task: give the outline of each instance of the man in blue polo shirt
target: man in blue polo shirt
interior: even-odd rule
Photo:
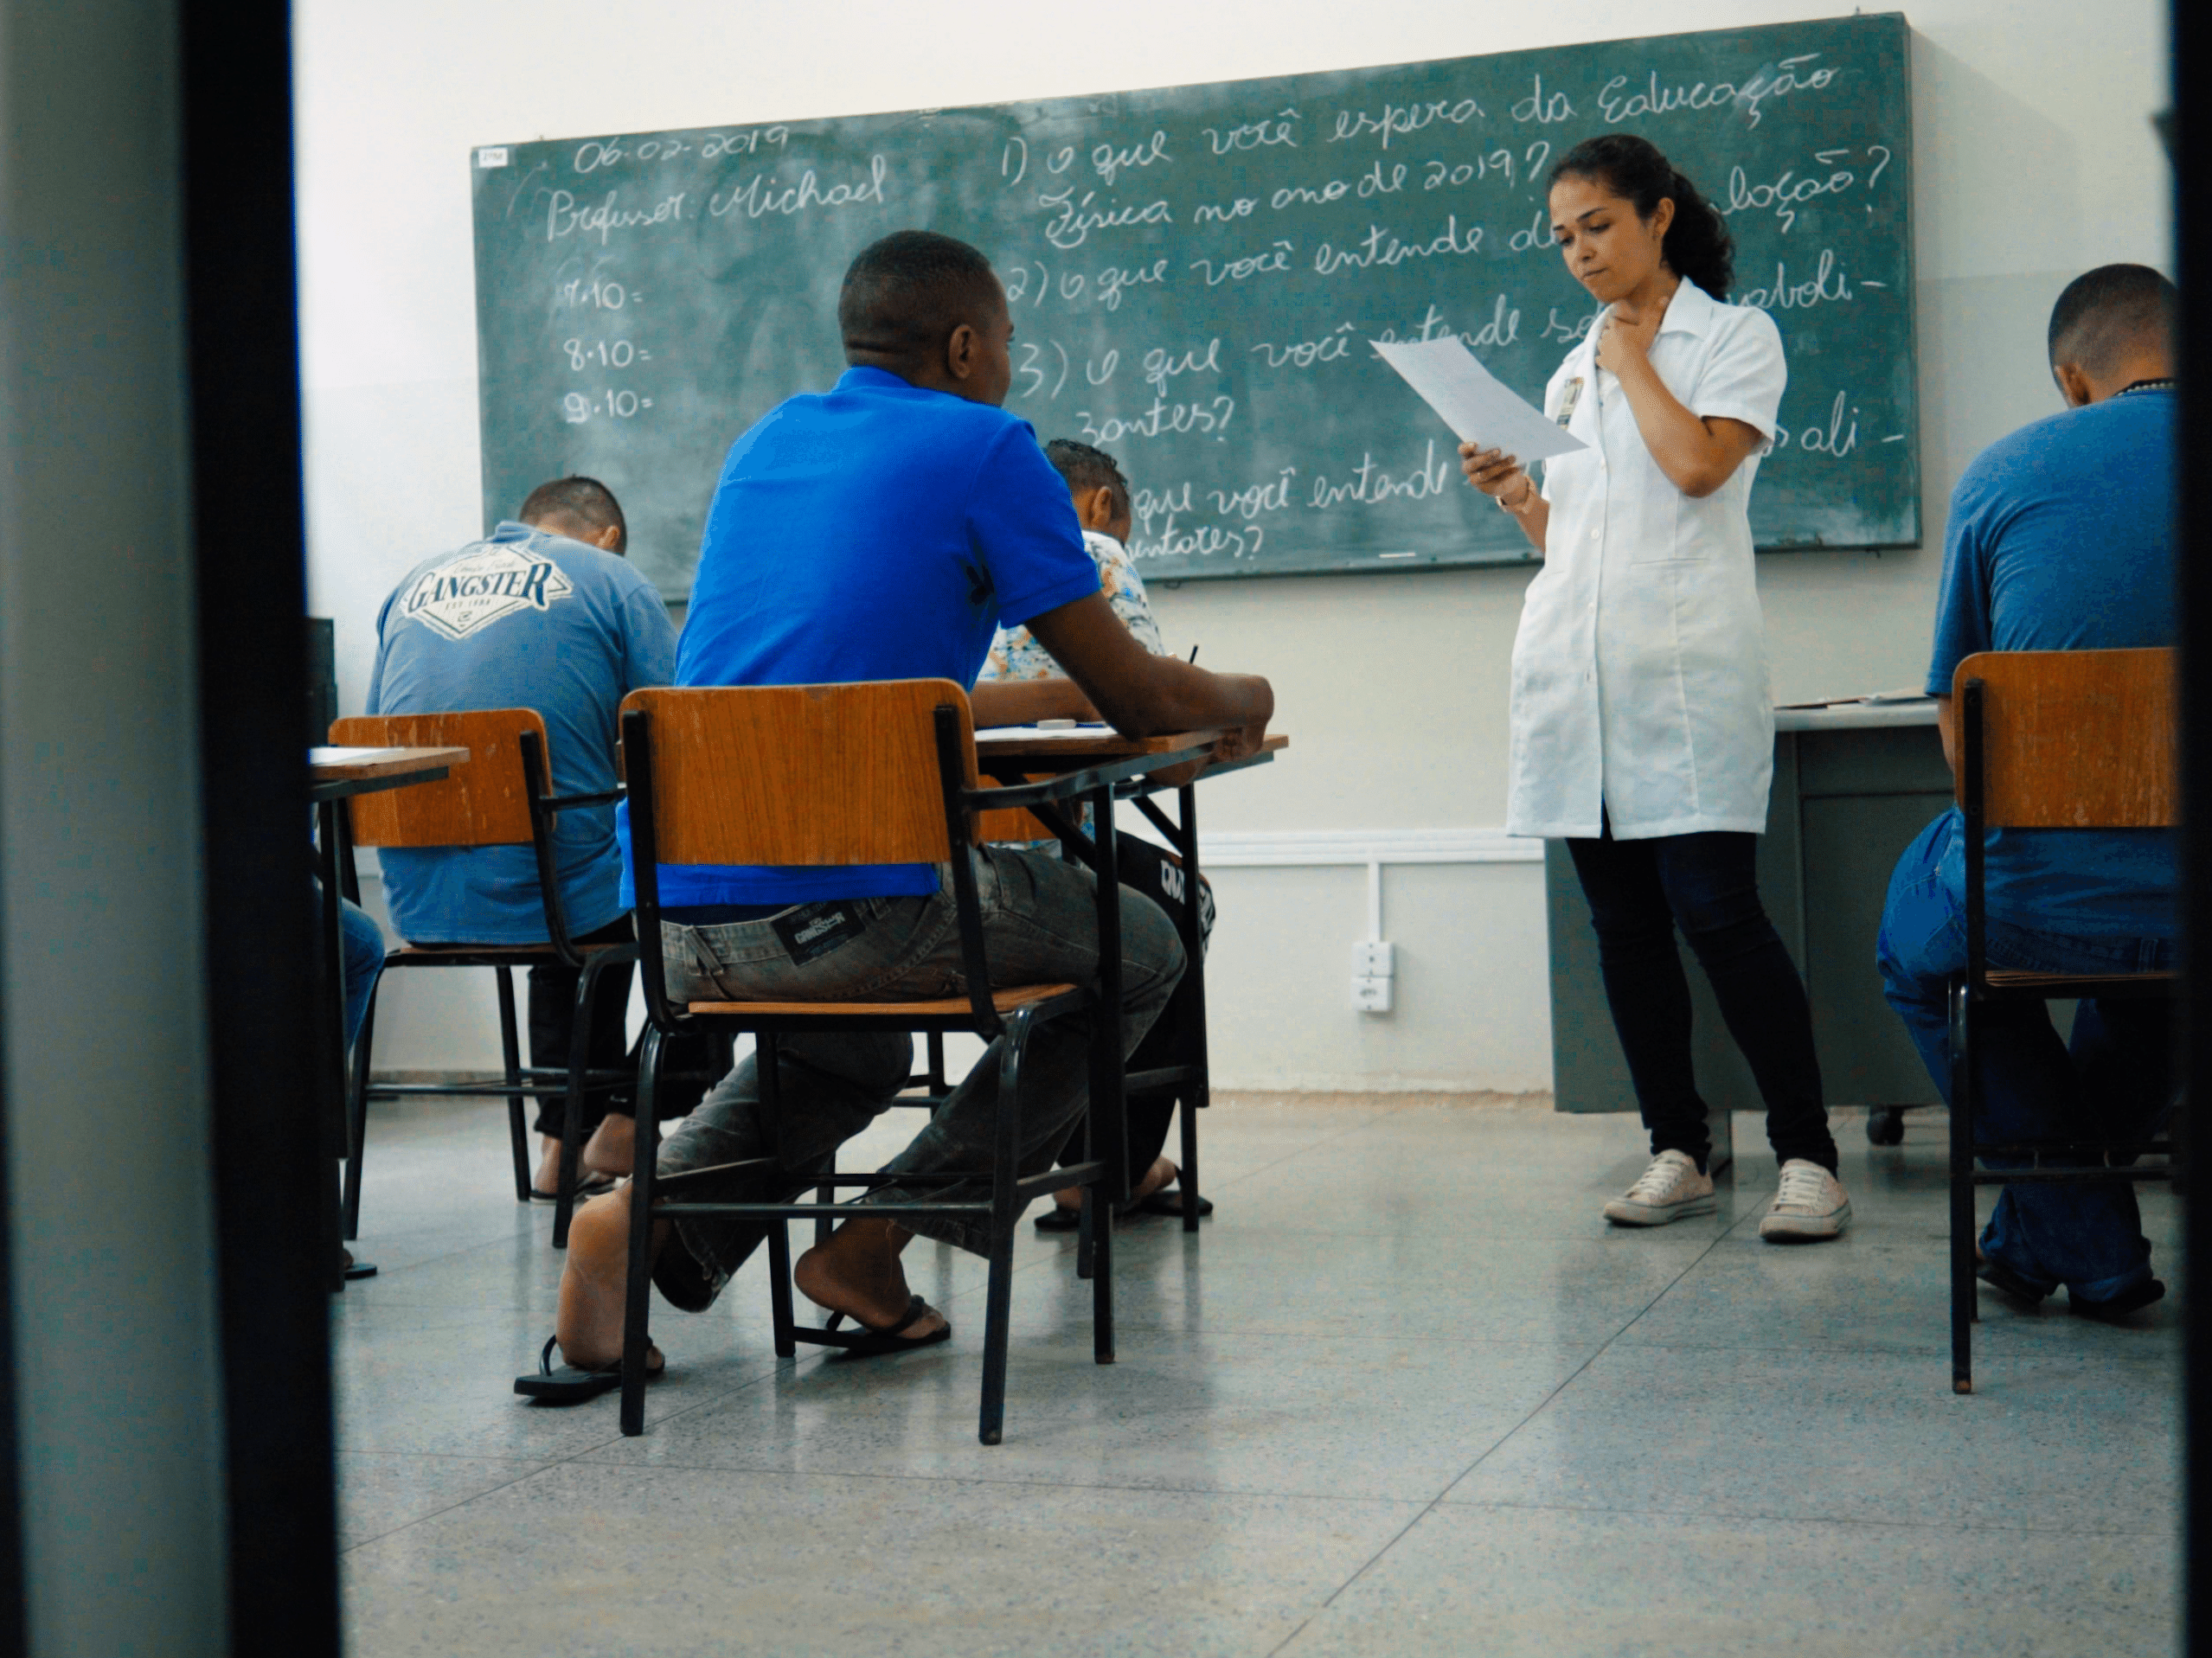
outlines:
[[[490,537],[425,561],[400,583],[378,615],[378,650],[366,707],[371,715],[535,708],[546,721],[552,788],[560,795],[608,792],[615,787],[614,755],[618,707],[630,689],[670,683],[676,639],[663,599],[625,556],[627,525],[616,497],[598,480],[574,476],[542,483]],[[534,852],[527,846],[381,849],[379,858],[392,925],[409,943],[517,944],[545,942],[548,936]],[[632,936],[610,808],[562,812],[555,835],[565,915],[573,936],[585,942],[626,941]],[[578,972],[551,961],[528,974],[531,1065],[558,1070],[568,1066]],[[629,1173],[632,1122],[628,1095],[587,1095],[584,1168],[604,1190],[611,1175]],[[588,1045],[593,1069],[623,1067],[629,968],[603,975]],[[533,1190],[548,1200],[556,1194],[562,1103],[548,1098],[538,1107],[542,1153]]]
[[[864,248],[845,274],[837,313],[850,369],[830,393],[792,397],[737,439],[712,503],[677,666],[678,685],[753,685],[941,677],[970,687],[978,725],[1012,724],[1096,707],[1125,733],[1229,727],[1226,757],[1248,751],[1273,711],[1265,680],[1216,674],[1144,652],[1106,604],[1066,488],[1024,421],[999,407],[1011,385],[1010,310],[986,259],[966,244],[926,232],[901,232]],[[930,865],[806,869],[663,866],[664,957],[676,998],[927,998],[964,993],[950,882]],[[991,848],[974,854],[991,970],[1004,983],[1092,981],[1097,967],[1094,896],[1088,870],[1027,849]],[[908,1038],[839,1034],[785,1039],[781,1077],[787,1164],[824,1157],[882,1111],[908,1074]],[[810,1298],[876,1334],[868,1350],[889,1353],[946,1339],[950,1326],[909,1292],[898,1258],[912,1232],[890,1219],[854,1219],[797,1263],[795,1278]],[[556,1331],[575,1385],[567,1393],[524,1378],[538,1397],[575,1397],[613,1379],[590,1375],[619,1358],[627,1187],[580,1212],[572,1235]],[[1079,1021],[1056,1021],[1033,1040],[1024,1063],[1024,1174],[1047,1169],[1086,1106],[1087,1034]],[[959,1085],[889,1170],[976,1175],[971,1186],[926,1189],[963,1198],[986,1191],[997,1070],[994,1050]],[[656,1283],[676,1306],[702,1309],[765,1233],[758,1225],[686,1217],[657,1224]],[[663,1145],[657,1167],[664,1176],[765,1155],[756,1076],[747,1059]],[[1121,1038],[1132,1048],[1167,1001],[1183,964],[1173,925],[1147,898],[1123,892]],[[1028,625],[1068,669],[1068,681],[974,684],[1000,625]],[[981,1228],[917,1222],[932,1235],[982,1253],[989,1240]],[[714,1196],[758,1195],[757,1179],[725,1176]]]
[[[2049,327],[2049,364],[2069,408],[2003,439],[1972,462],[1953,492],[1928,690],[1938,700],[1946,757],[1955,764],[1954,669],[1975,652],[2170,647],[2175,637],[2173,285],[2153,269],[2122,264],[2079,277],[2059,297]],[[2176,958],[2175,844],[2168,830],[2011,830],[1991,831],[1984,865],[1989,964],[2067,974],[2170,967]],[[2042,1003],[1994,1002],[1981,1017],[1984,1115],[1974,1129],[1983,1143],[2147,1138],[2170,1100],[2170,1021],[2164,1003],[2117,1000],[2080,1003],[2068,1053]],[[2112,1320],[2150,1304],[2164,1292],[2151,1272],[2132,1181],[2005,1187],[1981,1240],[1982,1277],[2014,1299],[2035,1303],[2064,1284],[2072,1311]],[[1904,855],[1893,878],[1878,947],[1888,999],[1904,1019],[1938,1086],[1949,1097],[1947,983],[1965,965],[1963,840],[1956,810],[1933,823]]]

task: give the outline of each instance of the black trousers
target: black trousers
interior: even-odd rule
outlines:
[[[1800,977],[1760,901],[1755,878],[1756,836],[1747,833],[1709,832],[1625,842],[1614,840],[1607,823],[1602,838],[1567,841],[1599,940],[1603,983],[1654,1155],[1673,1149],[1692,1155],[1704,1170],[1711,1146],[1692,1072],[1691,1002],[1675,938],[1677,925],[1711,983],[1730,1034],[1748,1063],[1767,1110],[1767,1135],[1778,1159],[1805,1158],[1835,1171],[1838,1155],[1829,1131],[1805,994]]]
[[[1189,1063],[1203,1037],[1196,1007],[1196,991],[1187,971],[1154,1024],[1125,1063],[1130,1072]],[[1157,899],[1174,917],[1181,901],[1180,860],[1150,841],[1117,832],[1117,861],[1119,882]],[[1132,1181],[1138,1180],[1164,1149],[1177,1096],[1171,1091],[1125,1097],[1128,1167]],[[1216,915],[1211,888],[1201,877],[1199,921],[1202,953],[1209,939]],[[1082,1160],[1082,1136],[1078,1132],[1061,1155],[1060,1166],[1069,1166]]]
[[[624,1070],[632,1081],[616,1088],[586,1094],[580,1133],[587,1137],[607,1115],[635,1116],[635,1079],[643,1035],[636,1046],[625,1040],[626,1015],[633,969],[625,963],[602,970],[588,1038],[587,1066],[593,1070]],[[534,966],[528,972],[528,1016],[531,1066],[565,1071],[569,1063],[580,970],[556,962]],[[711,1038],[675,1038],[664,1045],[664,1076],[657,1115],[663,1122],[689,1114],[712,1080],[703,1075],[714,1060]],[[565,1102],[557,1096],[539,1098],[535,1130],[542,1136],[561,1136]],[[584,944],[629,942],[634,936],[631,918],[625,917],[576,941]]]

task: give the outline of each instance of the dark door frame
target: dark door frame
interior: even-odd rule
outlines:
[[[231,1649],[318,1658],[340,1653],[333,1431],[327,1296],[331,1264],[320,1248],[334,1186],[317,1114],[315,986],[298,964],[315,960],[303,727],[306,706],[305,528],[295,253],[290,16],[284,0],[182,0],[179,15],[208,1021],[228,1452]]]

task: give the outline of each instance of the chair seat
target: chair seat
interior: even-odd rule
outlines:
[[[2168,970],[2106,975],[2060,974],[2017,970],[1992,970],[1986,971],[1985,979],[1991,990],[2063,998],[2132,994],[2143,995],[2160,994],[2178,987],[2180,974]]]
[[[692,1002],[686,1010],[692,1015],[744,1016],[748,1018],[780,1017],[882,1015],[959,1016],[971,1011],[967,997],[920,1001],[911,1000],[854,1002]],[[1078,987],[1069,983],[1011,987],[993,991],[991,1000],[995,1010],[1002,1015],[1076,992]]]

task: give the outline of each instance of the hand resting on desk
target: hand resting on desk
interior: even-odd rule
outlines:
[[[1258,675],[1218,674],[1170,656],[1153,656],[1138,644],[1102,594],[1093,593],[1029,620],[1029,628],[1068,673],[1073,686],[1122,735],[1132,738],[1228,727],[1212,758],[1225,762],[1257,752],[1274,709],[1272,686]],[[987,688],[999,695],[1067,682],[1048,681]],[[978,724],[996,710],[997,695],[977,702]],[[1179,771],[1163,778],[1176,783],[1189,781]],[[1072,709],[1039,717],[1065,717]],[[1188,768],[1193,777],[1202,763]]]

